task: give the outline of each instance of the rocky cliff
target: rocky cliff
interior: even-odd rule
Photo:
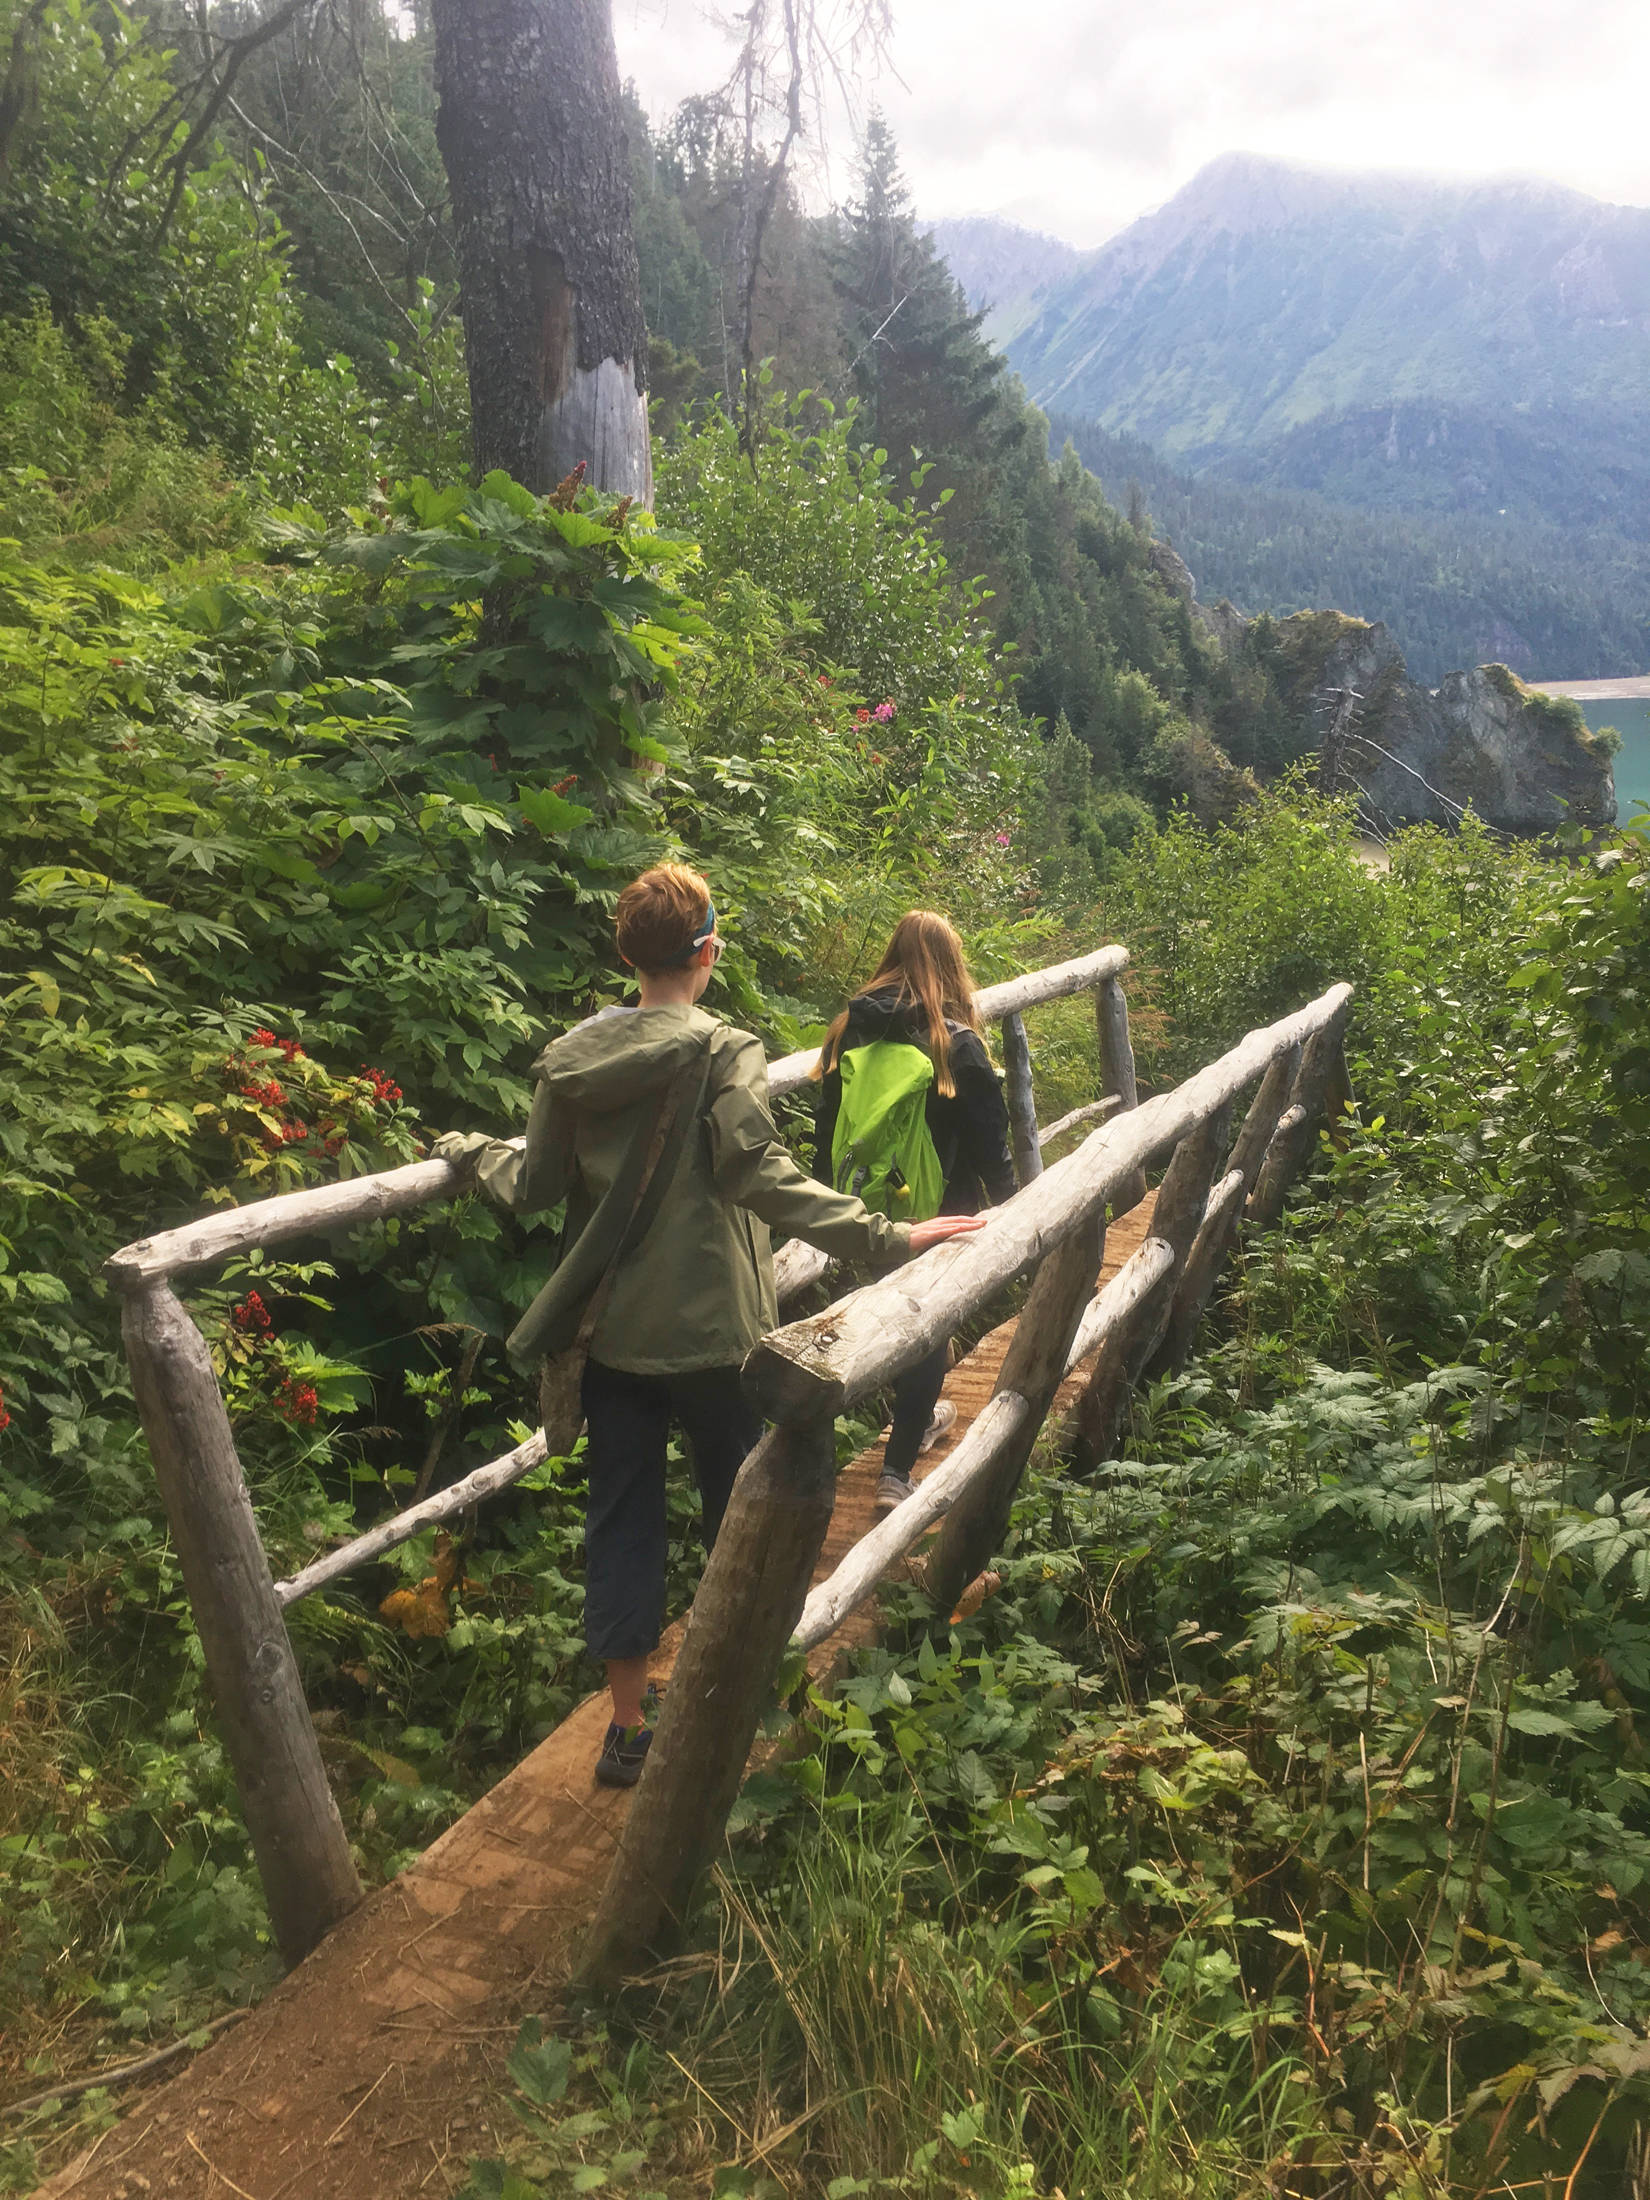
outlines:
[[[1616,798],[1609,751],[1589,730],[1578,705],[1528,688],[1503,665],[1493,664],[1450,674],[1432,691],[1408,679],[1401,653],[1385,627],[1347,620],[1345,630],[1324,656],[1311,697],[1325,727],[1324,770],[1329,781],[1355,786],[1376,827],[1418,822],[1455,823],[1467,807],[1498,830],[1518,834],[1550,833],[1566,822],[1598,828],[1615,822]]]
[[[1303,612],[1281,620],[1245,620],[1225,603],[1197,611],[1203,626],[1229,660],[1252,654],[1264,660],[1291,712],[1315,731],[1325,785],[1356,793],[1371,826],[1380,831],[1419,821],[1454,825],[1468,807],[1497,830],[1518,835],[1548,834],[1567,822],[1598,828],[1615,822],[1616,800],[1610,748],[1589,730],[1577,703],[1529,688],[1502,664],[1449,674],[1435,690],[1409,679],[1402,654],[1386,628],[1333,612]]]

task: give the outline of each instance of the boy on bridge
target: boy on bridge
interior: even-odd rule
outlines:
[[[668,1543],[665,1480],[669,1428],[675,1419],[687,1437],[701,1494],[703,1547],[712,1547],[739,1468],[761,1427],[740,1389],[740,1363],[778,1319],[769,1230],[800,1238],[834,1256],[887,1266],[980,1223],[960,1215],[901,1225],[811,1178],[792,1157],[771,1116],[761,1041],[715,1019],[698,1006],[723,951],[708,882],[688,867],[668,863],[645,872],[622,892],[617,909],[617,951],[638,976],[638,1005],[608,1007],[564,1034],[539,1055],[524,1152],[479,1134],[447,1134],[435,1146],[446,1158],[474,1161],[478,1184],[497,1204],[525,1216],[568,1202],[559,1265],[507,1342],[520,1366],[585,1345],[581,1398],[587,1430],[586,1635],[589,1652],[604,1661],[613,1710],[596,1769],[598,1782],[628,1787],[638,1779],[651,1741],[647,1663],[663,1628]]]

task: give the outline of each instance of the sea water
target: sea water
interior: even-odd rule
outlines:
[[[1622,746],[1614,761],[1618,822],[1625,824],[1635,815],[1635,804],[1650,804],[1650,698],[1616,699],[1583,698],[1580,703],[1588,725],[1595,730],[1611,725],[1620,734]]]

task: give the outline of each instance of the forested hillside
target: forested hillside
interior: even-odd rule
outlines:
[[[1576,837],[1564,864],[1480,829],[1404,832],[1372,873],[1348,807],[1313,790],[1308,693],[1327,621],[1272,624],[1228,657],[1200,626],[1167,550],[1047,433],[912,220],[888,132],[873,124],[844,206],[814,215],[709,97],[628,138],[650,366],[656,504],[469,473],[469,402],[426,9],[0,0],[0,2053],[0,2190],[25,2192],[152,2097],[124,2066],[260,1999],[281,1969],[102,1266],[122,1243],[223,1206],[389,1167],[451,1128],[516,1129],[540,1046],[629,987],[610,944],[617,888],[656,857],[704,866],[728,945],[708,1002],[782,1052],[819,1035],[910,904],[949,912],[983,981],[1120,938],[1147,1095],[1337,979],[1353,983],[1352,1109],[1277,1230],[1251,1237],[1188,1368],[1140,1390],[1117,1457],[1080,1479],[1048,1445],[1027,1477],[992,1594],[964,1616],[892,1592],[880,1636],[742,1799],[677,1961],[620,1997],[481,2036],[520,2097],[481,2137],[410,2101],[419,2144],[373,2165],[383,2188],[519,2200],[612,2188],[682,2200],[1076,2194],[1613,2199],[1643,2190],[1650,2114],[1650,1509],[1641,1462],[1649,1322],[1644,836]],[[209,1350],[271,1564],[290,1570],[522,1439],[539,1406],[501,1341],[551,1268],[553,1239],[468,1198],[179,1281]],[[369,1887],[389,1881],[597,1685],[582,1635],[584,1462],[575,1447],[437,1545],[429,1533],[289,1613],[290,1638],[353,1856]],[[1062,1002],[1028,1019],[1042,1119],[1095,1097],[1094,1020]],[[696,1500],[685,1472],[671,1493],[671,1616],[697,1578]],[[205,2121],[185,2135],[197,2191],[221,2190]],[[740,356],[740,284],[755,266],[750,363]]]
[[[1399,639],[1412,675],[1434,685],[1449,672],[1483,662],[1503,662],[1532,683],[1564,677],[1567,665],[1602,665],[1624,675],[1650,660],[1650,549],[1624,536],[1590,530],[1568,532],[1542,521],[1483,520],[1457,514],[1382,511],[1289,489],[1241,485],[1217,474],[1192,475],[1167,464],[1149,445],[1057,411],[1051,415],[1051,449],[1070,440],[1080,459],[1122,508],[1137,492],[1152,522],[1187,562],[1205,602],[1225,598],[1249,615],[1331,606],[1388,626]]]

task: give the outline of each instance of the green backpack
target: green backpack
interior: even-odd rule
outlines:
[[[836,1189],[856,1195],[869,1208],[903,1222],[918,1222],[937,1216],[944,1196],[943,1173],[926,1119],[925,1102],[934,1077],[932,1060],[919,1046],[877,1040],[842,1054],[839,1063],[842,1091],[832,1144],[832,1181]]]

